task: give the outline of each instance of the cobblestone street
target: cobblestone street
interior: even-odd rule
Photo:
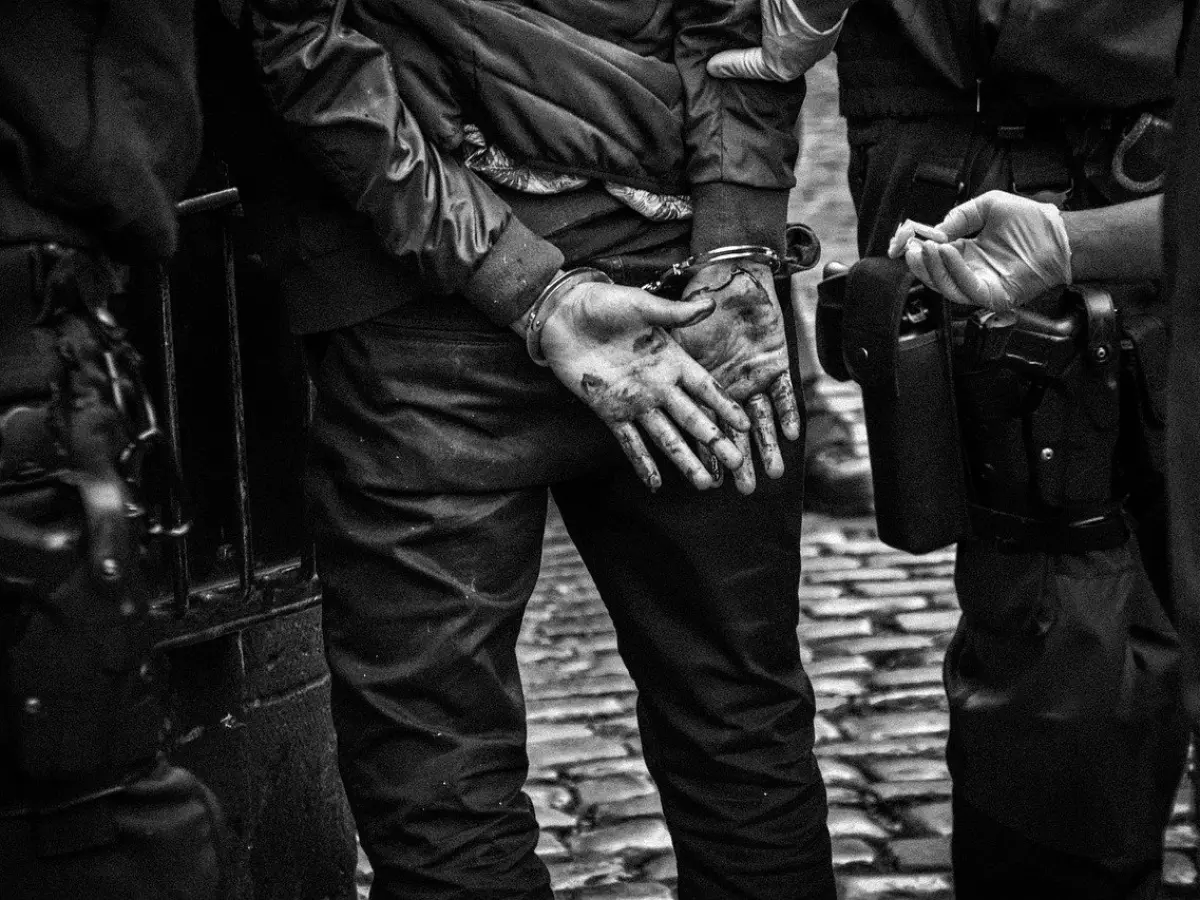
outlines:
[[[916,557],[895,551],[877,540],[873,521],[809,517],[805,527],[800,636],[805,662],[817,695],[816,750],[828,791],[835,864],[843,900],[954,897],[949,871],[950,779],[943,759],[948,719],[941,681],[941,658],[960,614],[953,584],[953,550]],[[659,800],[642,758],[634,711],[636,690],[618,655],[612,626],[593,584],[556,515],[552,517],[544,547],[543,570],[526,617],[518,648],[528,703],[530,773],[528,786],[542,830],[539,851],[549,866],[557,896],[571,900],[673,897],[675,863]],[[846,151],[830,64],[818,69],[806,108],[804,178],[793,199],[793,217],[816,227],[825,247],[824,260],[854,261],[853,217],[844,181]],[[1191,859],[1196,840],[1188,795],[1180,794],[1167,840],[1167,878],[1173,899],[1192,895],[1197,875]],[[852,415],[861,414],[856,387],[833,386],[830,397]],[[798,286],[810,289],[818,275],[809,272]]]
[[[950,782],[942,756],[948,718],[940,679],[942,654],[959,615],[952,583],[952,551],[916,557],[896,552],[876,539],[871,521],[812,517],[806,528],[799,637],[818,701],[817,752],[830,799],[829,823],[843,899],[953,897],[949,874]],[[548,530],[542,574],[527,616],[519,651],[527,691],[531,769],[528,787],[543,831],[540,852],[549,865],[560,898],[670,898],[676,868],[657,795],[641,757],[634,712],[635,690],[616,652],[615,637],[596,590],[557,519]],[[1190,896],[1197,877],[1189,857],[1197,836],[1189,817],[1190,797],[1181,793],[1167,841],[1167,877],[1175,897]]]

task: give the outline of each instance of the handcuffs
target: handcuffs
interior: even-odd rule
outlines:
[[[678,297],[691,278],[704,267],[721,262],[747,261],[768,266],[774,275],[784,266],[780,255],[770,247],[755,245],[729,245],[691,256],[667,268],[654,280],[640,287],[643,291],[660,296]],[[526,349],[532,360],[540,366],[549,366],[541,349],[541,335],[545,324],[569,291],[577,285],[587,283],[613,283],[611,278],[601,270],[593,267],[578,267],[559,274],[541,292],[526,315]]]

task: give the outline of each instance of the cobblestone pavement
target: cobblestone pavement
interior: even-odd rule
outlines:
[[[940,677],[943,652],[960,614],[952,582],[953,554],[950,549],[918,557],[900,553],[878,541],[872,520],[836,520],[812,515],[805,524],[799,638],[818,701],[817,752],[828,791],[835,864],[843,900],[954,897],[949,872],[950,784],[943,753],[948,720]],[[569,900],[673,898],[675,863],[659,800],[642,758],[634,712],[635,688],[618,655],[611,623],[593,584],[557,517],[552,516],[544,547],[543,568],[521,632],[519,655],[528,703],[530,773],[528,785],[542,831],[539,852],[549,866],[557,896]],[[829,65],[818,69],[806,108],[806,173],[792,200],[794,211],[819,230],[829,259],[854,260],[853,216],[844,185],[845,151]],[[1197,877],[1191,858],[1196,839],[1188,794],[1181,794],[1167,839],[1167,878],[1174,897],[1192,896]],[[853,385],[829,387],[831,402],[860,418],[861,402]],[[798,287],[811,290],[815,273]]]

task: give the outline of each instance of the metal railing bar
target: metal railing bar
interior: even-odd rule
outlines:
[[[254,550],[250,500],[249,471],[245,416],[244,384],[240,346],[240,333],[235,276],[235,264],[232,239],[227,220],[220,223],[224,274],[224,285],[227,319],[229,389],[231,402],[236,478],[237,528],[239,543],[239,578],[243,599],[247,599],[253,585],[254,573],[253,568]]]
[[[164,263],[156,267],[156,280],[158,289],[160,337],[163,354],[162,363],[162,386],[166,417],[166,433],[170,451],[176,459],[180,458],[180,420],[177,381],[177,361],[174,334],[174,320],[169,271]],[[186,534],[176,534],[184,520],[182,500],[173,483],[168,490],[166,534],[177,536],[170,537],[171,575],[175,612],[180,617],[188,612],[190,592],[190,576]]]
[[[182,200],[176,204],[176,215],[182,217],[205,212],[209,212],[236,205],[239,200],[239,193],[237,188],[232,187]]]
[[[314,542],[310,539],[306,538],[301,557],[301,571],[304,578],[308,580],[315,580],[317,576],[316,547]],[[305,437],[310,432],[315,416],[317,398],[316,389],[306,370],[305,375],[306,398],[305,413]]]
[[[321,600],[320,593],[310,592],[300,599],[256,612],[243,615],[206,628],[192,631],[158,642],[155,646],[155,651],[166,651],[201,643],[241,631],[265,621],[276,619],[318,604]]]

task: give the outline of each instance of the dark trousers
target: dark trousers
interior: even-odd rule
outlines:
[[[959,543],[956,582],[963,615],[946,659],[945,678],[950,708],[948,763],[955,782],[954,872],[960,900],[997,897],[1143,898],[1156,896],[1162,836],[1185,760],[1187,735],[1179,704],[1180,676],[1179,642],[1160,597],[1155,593],[1134,539],[1124,547],[1082,554],[1002,553],[986,540]],[[913,176],[921,162],[939,157],[950,143],[962,146],[969,194],[1009,188],[1010,163],[1003,145],[976,131],[972,117],[852,120],[849,183],[859,216],[859,244],[862,255],[883,255],[898,223],[914,214],[935,224],[945,210],[916,212],[910,205]]]
[[[803,441],[785,446],[787,474],[777,482],[761,477],[753,498],[740,498],[730,482],[718,490],[696,493],[663,460],[664,487],[653,495],[638,481],[603,424],[528,357],[520,340],[480,319],[459,301],[441,299],[407,305],[370,322],[306,339],[319,398],[306,485],[325,598],[324,615],[343,778],[375,876],[375,900],[442,898],[549,898],[548,872],[534,852],[539,832],[523,787],[527,772],[524,707],[515,651],[522,615],[538,574],[549,488],[615,622],[621,654],[639,688],[638,717],[647,764],[658,785],[678,861],[680,897],[696,900],[834,898],[824,788],[812,753],[814,697],[800,660],[797,636]]]

